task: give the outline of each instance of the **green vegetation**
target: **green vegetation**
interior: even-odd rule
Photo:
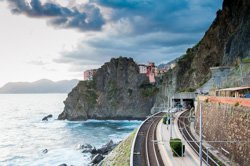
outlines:
[[[172,150],[173,154],[173,156],[174,156],[178,157],[183,156],[182,153],[182,149],[184,154],[185,150],[185,146],[183,146],[181,139],[177,138],[173,138],[175,139],[171,139],[170,142],[170,146]]]
[[[237,101],[235,104],[236,107],[240,105],[239,101],[238,103]]]
[[[178,91],[179,92],[193,92],[197,89],[193,88],[183,88]]]
[[[184,66],[185,69],[190,68],[192,60],[193,60],[194,56],[193,52],[192,54],[192,49],[187,49],[186,54],[182,55],[182,57],[178,59],[177,64],[181,66],[182,68]],[[187,67],[188,68],[185,67],[186,65]]]
[[[143,97],[148,98],[146,97],[151,97],[155,95],[159,92],[159,88],[157,86],[150,84],[144,84],[140,86],[140,93]]]
[[[90,89],[88,89],[84,95],[85,98],[88,103],[91,107],[95,106],[95,105],[97,102],[97,95],[95,91],[96,90]]]
[[[108,84],[108,91],[107,96],[109,99],[110,101],[111,99],[116,97],[118,90],[118,86],[117,88],[116,82],[112,81],[109,81]]]
[[[84,81],[84,83],[85,83],[87,88],[90,89],[95,89],[95,81],[93,80],[87,80],[89,81]]]
[[[135,135],[136,129],[129,137],[118,145],[104,160],[102,165],[105,166],[129,166],[130,164],[130,155],[132,143]]]
[[[250,58],[248,57],[245,58],[241,60],[243,61],[241,62],[246,63],[250,63]]]
[[[244,86],[245,85],[248,85],[250,80],[249,81],[250,71],[250,63],[247,63],[243,62],[240,68],[240,59],[238,60],[237,58],[237,62],[235,67],[233,68],[232,69],[226,78],[227,79],[222,80],[221,84],[222,86],[222,88],[228,88],[233,87],[242,86],[242,82]],[[247,58],[243,61],[248,61],[250,58]],[[243,80],[242,78],[243,76]]]
[[[167,120],[169,119],[170,115],[169,114],[165,114],[163,118],[163,124],[167,124]],[[169,125],[169,120],[168,123]]]

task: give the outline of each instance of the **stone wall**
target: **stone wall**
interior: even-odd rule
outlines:
[[[219,102],[224,100],[221,97],[216,100],[210,100],[209,97],[198,97],[199,101],[198,102],[198,109],[200,102],[202,107],[203,131],[204,136],[206,141],[230,141],[228,142],[208,142],[213,146],[219,151],[223,153],[225,156],[229,157],[229,159],[234,161],[242,166],[249,166],[250,164],[250,120],[250,107],[240,105],[236,97],[234,104],[228,104],[224,102]],[[195,124],[196,132],[199,133],[199,119],[200,115],[199,113],[199,109],[196,110]],[[228,151],[230,153],[226,153],[224,150]]]

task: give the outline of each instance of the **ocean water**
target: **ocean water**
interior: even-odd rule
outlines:
[[[67,95],[65,94],[1,94],[0,98],[0,166],[23,166],[21,165],[29,166],[56,166],[63,163],[76,166],[84,166],[88,164],[90,160],[90,155],[81,153],[81,150],[77,149],[78,146],[82,144],[88,143],[98,148],[109,141],[111,139],[117,142],[128,136],[131,131],[138,127],[141,121],[103,121],[93,120],[72,122],[68,121],[62,121],[56,120],[58,114],[62,112],[64,106],[63,103]],[[53,118],[46,122],[41,119],[48,114],[52,114]],[[43,149],[49,149],[47,154],[42,153]]]

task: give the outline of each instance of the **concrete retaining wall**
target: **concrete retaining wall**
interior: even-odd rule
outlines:
[[[206,141],[233,141],[231,142],[209,143],[226,156],[238,163],[242,166],[249,166],[250,164],[250,107],[240,105],[234,103],[239,103],[236,98],[232,98],[228,104],[221,98],[217,98],[213,97],[209,99],[209,97],[198,97],[199,101],[198,102],[198,109],[201,102],[203,115],[202,114],[203,122],[203,133]],[[195,124],[196,132],[199,133],[199,110],[196,110],[196,117]],[[237,140],[239,142],[233,142]]]

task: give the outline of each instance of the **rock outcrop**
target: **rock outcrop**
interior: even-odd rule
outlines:
[[[204,36],[198,44],[192,48],[189,48],[183,56],[178,59],[177,64],[173,72],[174,77],[170,78],[167,78],[168,84],[173,83],[169,81],[175,82],[174,88],[178,91],[191,91],[199,87],[207,81],[208,81],[211,76],[210,67],[221,66],[225,66],[236,65],[240,59],[245,57],[250,56],[250,0],[224,0],[222,10],[217,11],[217,15],[216,18]]]
[[[44,121],[48,121],[48,119],[54,117],[52,116],[54,115],[50,114],[46,116],[41,120]]]
[[[100,68],[97,71],[92,81],[80,81],[78,85],[70,92],[65,102],[64,101],[65,106],[64,111],[59,115],[58,119],[63,120],[63,119],[74,120],[101,119],[143,119],[150,114],[150,110],[154,103],[156,93],[158,92],[158,88],[149,84],[147,76],[139,73],[139,69],[137,65],[132,58],[125,58],[121,57],[116,59],[112,58],[110,62],[106,63]]]

